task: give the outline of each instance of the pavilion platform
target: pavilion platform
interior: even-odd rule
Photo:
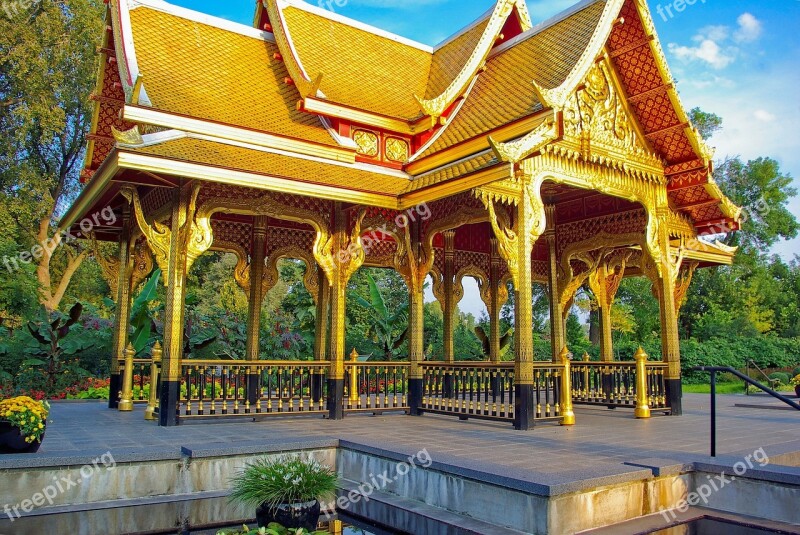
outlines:
[[[549,422],[538,425],[532,432],[518,433],[505,423],[476,420],[464,420],[430,414],[419,417],[388,413],[379,416],[355,415],[338,422],[318,417],[268,418],[255,422],[250,420],[200,421],[185,423],[172,429],[165,429],[143,419],[144,405],[137,405],[132,413],[109,410],[103,402],[54,402],[45,440],[38,454],[0,458],[0,469],[10,462],[37,465],[37,459],[78,457],[110,451],[114,454],[180,452],[181,448],[214,447],[220,450],[247,442],[275,444],[338,439],[399,452],[427,450],[435,460],[450,463],[479,463],[487,467],[513,469],[518,476],[538,477],[542,474],[564,474],[574,471],[586,473],[586,466],[614,465],[646,458],[664,458],[687,462],[709,459],[709,394],[685,394],[683,417],[654,416],[646,420],[635,420],[632,410],[609,410],[602,407],[575,406],[577,425],[564,427]],[[784,448],[786,453],[796,446],[800,466],[800,412],[759,410],[735,404],[774,404],[772,399],[758,396],[719,395],[717,406],[718,455],[737,456],[761,448]]]
[[[735,406],[745,400],[751,405],[770,404],[769,400],[755,396],[719,395],[717,405],[717,458],[709,457],[709,395],[686,394],[683,417],[655,415],[645,420],[634,419],[632,410],[577,406],[575,426],[546,422],[523,434],[505,423],[480,420],[463,420],[437,415],[357,414],[336,422],[316,416],[214,421],[193,420],[176,427],[162,427],[143,419],[144,405],[126,413],[108,409],[103,402],[54,402],[45,440],[38,454],[8,455],[0,458],[0,503],[16,503],[51,483],[54,477],[74,477],[79,488],[59,494],[52,505],[39,508],[14,523],[15,530],[29,525],[33,533],[62,512],[91,511],[98,526],[130,521],[118,512],[132,506],[157,508],[153,518],[172,518],[181,503],[225,498],[229,477],[245,463],[259,456],[292,453],[311,455],[337,469],[346,495],[379,474],[396,474],[386,486],[371,490],[371,502],[424,512],[432,518],[449,515],[480,533],[576,533],[634,521],[630,528],[615,533],[646,533],[643,528],[665,526],[666,513],[720,474],[738,475],[696,507],[670,517],[671,521],[709,515],[743,515],[781,527],[781,533],[800,533],[800,513],[795,506],[800,494],[800,413]],[[222,513],[217,505],[187,512],[180,522],[201,522],[219,518]],[[102,464],[88,477],[78,471],[103,457],[113,456],[114,470],[104,470]],[[416,459],[405,475],[397,467]],[[365,502],[351,505],[356,512]]]

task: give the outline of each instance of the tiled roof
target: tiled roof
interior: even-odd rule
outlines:
[[[433,98],[442,93],[459,72],[475,48],[489,20],[488,16],[471,28],[457,36],[436,50],[433,55],[425,98]]]
[[[490,167],[499,163],[493,152],[488,150],[478,155],[421,175],[416,178],[409,184],[404,193],[408,193],[456,178],[462,177],[471,173]]]
[[[430,51],[349,25],[288,4],[282,11],[290,35],[301,64],[312,80],[320,73],[324,74],[320,89],[330,101],[396,118],[411,119],[421,116],[421,111],[414,95],[425,94],[431,59]]]
[[[283,63],[272,58],[278,50],[276,45],[265,40],[194,21],[147,7],[141,6],[131,10],[130,14],[137,59],[148,96],[155,108],[199,118],[311,141],[328,145],[337,144],[317,116],[297,111],[295,105],[300,97],[294,86],[285,83],[286,71]]]
[[[122,150],[183,161],[265,175],[322,185],[342,187],[357,191],[398,195],[410,184],[408,179],[363,169],[356,166],[327,163],[314,159],[301,158],[232,145],[209,140],[192,138],[182,138],[154,145],[137,148],[126,148]]]
[[[457,143],[534,113],[541,110],[531,82],[535,81],[545,88],[557,87],[565,79],[587,46],[605,6],[605,2],[596,2],[568,18],[539,32],[534,27],[532,36],[489,58],[486,64],[486,71],[481,75],[461,108],[441,135],[421,156],[427,156]]]

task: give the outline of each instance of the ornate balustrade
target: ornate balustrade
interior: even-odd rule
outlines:
[[[187,360],[182,363],[182,376],[180,398],[180,418],[247,415],[254,416],[297,414],[326,414],[326,377],[329,361],[271,361]]]
[[[612,407],[620,407],[637,408],[637,381],[640,365],[635,361],[591,362],[585,361],[573,361],[571,366],[572,382],[572,398],[574,404],[601,405]],[[645,374],[646,397],[638,403],[645,402],[650,409],[669,411],[664,380],[668,364],[661,362],[646,362],[643,367]]]
[[[149,394],[151,379],[151,358],[137,358],[132,360],[131,401],[134,403],[147,402]],[[125,359],[120,359],[120,373],[124,375],[126,364]],[[119,400],[123,398],[124,384],[122,390],[116,393]]]
[[[345,365],[345,390],[343,404],[346,412],[381,412],[389,410],[408,410],[408,378],[409,362],[360,362],[348,361]]]
[[[428,412],[455,415],[463,419],[476,418],[506,421],[514,421],[514,362],[497,363],[487,362],[459,362],[450,364],[442,362],[425,362],[421,364],[423,371],[423,393],[421,410]],[[560,379],[564,366],[559,364],[545,363],[534,363],[534,394],[535,420],[555,420],[561,418],[561,384]]]

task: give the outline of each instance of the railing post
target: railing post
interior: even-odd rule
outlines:
[[[357,404],[360,398],[358,386],[358,369],[355,364],[359,356],[356,349],[354,347],[350,355],[351,364],[349,388],[349,402],[354,405]],[[369,396],[369,392],[367,392],[367,396]]]
[[[154,420],[157,418],[155,412],[158,406],[158,393],[157,389],[158,385],[159,370],[162,356],[162,348],[160,342],[156,341],[152,349],[152,354],[150,380],[150,388],[148,404],[145,414],[145,420]]]
[[[571,374],[571,354],[565,346],[560,353],[560,360],[563,365],[563,369],[561,379],[561,409],[562,415],[560,425],[575,425],[575,417],[573,409],[572,397]]]
[[[590,368],[587,364],[585,367],[584,365],[582,391],[583,401],[588,401],[590,396]],[[583,353],[582,360],[585,364],[586,363],[590,362],[590,357],[587,351]]]
[[[650,418],[651,414],[649,403],[646,361],[647,363],[648,356],[640,345],[634,356],[636,363],[636,397],[635,418]]]
[[[133,359],[135,354],[135,350],[130,342],[123,352],[124,356],[124,371],[121,398],[118,407],[118,411],[133,411],[133,403],[132,399],[133,395]]]
[[[246,406],[250,407],[254,409],[260,398],[259,381],[261,375],[261,371],[252,366],[248,366],[246,370]],[[269,383],[266,388],[270,388]]]

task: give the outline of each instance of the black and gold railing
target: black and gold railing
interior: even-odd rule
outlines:
[[[514,362],[468,362],[447,363],[442,362],[423,362],[423,393],[421,410],[427,412],[454,415],[462,419],[475,418],[505,421],[513,421],[515,404],[514,381]],[[534,363],[533,388],[535,420],[557,420],[561,418],[562,397],[561,378],[564,366],[560,364],[544,363]]]
[[[393,362],[389,361],[375,362],[357,362],[351,353],[351,359],[345,363],[345,389],[343,403],[345,412],[369,412],[378,413],[386,411],[408,411],[408,376],[409,366],[408,362]]]
[[[187,360],[182,362],[182,374],[180,398],[180,418],[239,416],[262,416],[296,414],[326,414],[326,377],[329,365],[328,361],[271,361]]]
[[[621,407],[635,408],[637,417],[648,417],[650,410],[669,411],[665,387],[665,376],[668,364],[661,362],[648,362],[646,354],[641,349],[636,353],[634,361],[590,362],[585,354],[583,360],[571,362],[572,392],[573,404],[602,405],[612,408]]]

